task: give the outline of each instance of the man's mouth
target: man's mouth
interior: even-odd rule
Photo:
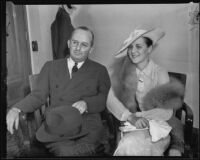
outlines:
[[[76,55],[80,55],[80,52],[78,51],[74,51],[75,56]]]

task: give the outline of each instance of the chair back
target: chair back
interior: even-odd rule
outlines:
[[[176,117],[180,119],[183,123],[184,121],[184,137],[185,145],[184,150],[185,148],[184,155],[190,154],[190,148],[192,141],[193,124],[193,112],[189,105],[188,105],[184,102],[181,108],[177,110],[175,116],[176,114]],[[171,78],[173,77],[179,80],[184,86],[186,86],[186,82],[187,78],[185,74],[179,73],[169,72],[170,79]]]
[[[170,78],[172,78],[172,77],[177,79],[178,80],[185,86],[186,86],[186,74],[181,73],[169,72],[168,73]]]
[[[182,73],[168,72],[170,79],[173,78],[175,78],[181,82],[184,86],[185,88],[186,84],[186,75]],[[177,110],[175,114],[177,118],[181,120],[183,118],[182,114],[184,113],[182,111],[184,110],[183,106],[184,107],[183,105],[181,108]],[[184,119],[183,120],[184,122]]]

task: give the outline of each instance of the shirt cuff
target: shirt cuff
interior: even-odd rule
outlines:
[[[14,107],[11,109],[17,112],[20,113],[21,111],[19,108]]]
[[[120,120],[123,121],[127,121],[128,117],[133,114],[128,110],[126,110],[122,115]]]

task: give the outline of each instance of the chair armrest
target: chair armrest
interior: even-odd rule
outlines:
[[[19,127],[21,131],[23,144],[26,148],[26,149],[30,149],[30,146],[33,135],[34,137],[35,131],[36,131],[34,126],[30,124],[33,124],[34,118],[34,113],[25,113],[21,112],[19,115]]]
[[[185,118],[185,128],[184,126],[185,133],[184,138],[185,136],[185,144],[187,145],[191,145],[192,137],[193,121],[193,113],[190,107],[185,103],[183,103],[183,109],[185,112],[186,113]]]
[[[187,157],[192,157],[191,145],[192,141],[193,124],[193,113],[190,107],[185,103],[184,102],[182,108],[185,112],[185,119],[184,134],[185,145],[184,148],[185,152],[184,150],[184,156]]]
[[[188,124],[193,125],[193,112],[191,108],[184,102],[183,105],[183,109],[186,113],[186,119],[185,119],[187,123],[190,123]]]
[[[114,115],[107,110],[106,109],[106,114],[107,118],[105,119],[107,119],[109,131],[112,137],[110,138],[110,142],[109,142],[111,147],[110,154],[110,155],[114,155],[113,154],[115,150],[117,145],[117,134],[119,126],[119,122],[114,116]]]

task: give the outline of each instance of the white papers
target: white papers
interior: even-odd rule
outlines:
[[[169,134],[172,128],[167,122],[163,121],[153,120],[149,120],[149,128],[148,127],[144,128],[138,129],[133,125],[131,123],[127,122],[124,123],[124,126],[119,127],[119,128],[122,133],[123,136],[123,133],[132,131],[143,130],[149,129],[149,133],[150,132],[152,142],[156,142],[163,138],[167,137]]]
[[[124,125],[124,126],[118,128],[123,132],[128,132],[136,130],[143,130],[148,129],[148,127],[140,129],[138,129],[133,125],[129,122],[125,122]]]
[[[150,129],[149,129],[152,141],[152,142],[156,142],[163,138],[167,137],[169,134],[172,128],[167,122],[163,121],[150,120],[149,123]]]

